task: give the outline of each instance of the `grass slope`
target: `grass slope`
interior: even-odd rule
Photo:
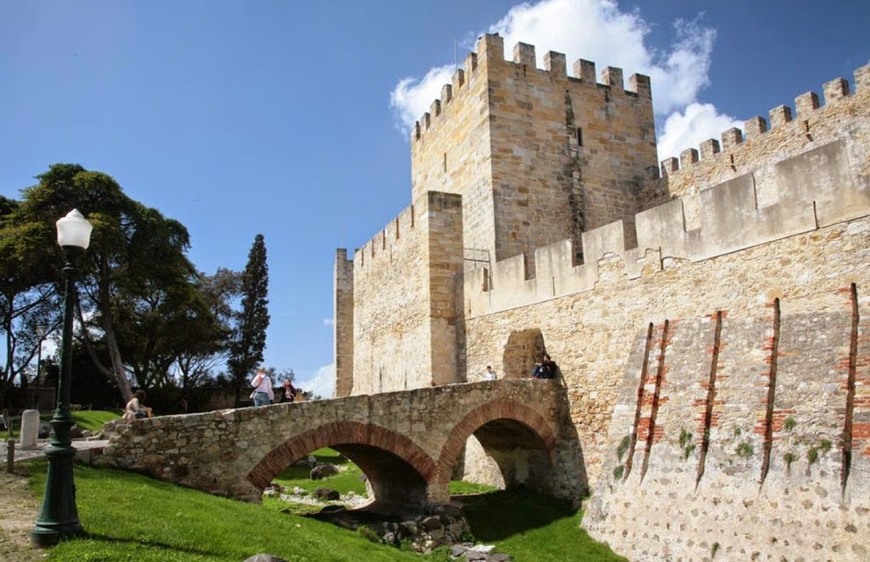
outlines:
[[[443,552],[428,559],[370,542],[354,533],[340,530],[329,524],[266,509],[259,505],[235,501],[172,485],[127,472],[75,465],[75,476],[79,519],[87,534],[84,538],[64,542],[49,550],[46,560],[68,562],[112,562],[116,561],[163,562],[221,561],[238,562],[258,553],[270,553],[292,562],[314,561],[357,561],[447,560]],[[44,462],[38,462],[33,470],[33,490],[40,494],[44,491],[46,467]]]
[[[450,558],[446,549],[424,556],[370,542],[357,533],[325,523],[281,511],[280,501],[268,497],[263,505],[240,502],[161,482],[129,472],[78,465],[74,466],[79,519],[87,534],[82,538],[61,543],[47,552],[46,560],[58,562],[200,562],[237,562],[259,553],[270,553],[292,562],[314,561],[383,562],[447,562]],[[566,503],[533,493],[504,491],[453,497],[463,505],[476,542],[495,545],[498,552],[510,554],[515,562],[626,561],[601,544],[594,542],[579,526],[581,515]],[[313,453],[321,460],[348,466],[339,476],[311,483],[304,468],[299,476],[290,467],[275,479],[285,485],[307,487],[325,486],[364,494],[364,485],[358,468],[327,448]],[[32,467],[32,491],[41,496],[45,488],[46,462],[37,460]],[[466,494],[476,492],[476,487],[454,482],[450,489]]]

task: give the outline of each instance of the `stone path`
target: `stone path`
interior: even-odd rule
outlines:
[[[71,444],[76,450],[76,460],[84,462],[90,462],[93,457],[100,454],[103,448],[108,444],[108,440],[100,439],[74,439]],[[14,451],[14,462],[16,463],[44,456],[45,450],[50,444],[50,439],[43,439],[38,441],[36,449],[23,449],[19,448],[19,443],[16,439]],[[8,439],[2,439],[0,442],[0,460],[5,468],[7,461]]]

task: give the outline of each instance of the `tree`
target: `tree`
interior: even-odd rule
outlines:
[[[51,244],[28,244],[34,237],[34,229],[19,226],[13,219],[19,206],[18,202],[0,196],[0,333],[4,338],[4,350],[5,360],[0,373],[0,407],[5,407],[6,394],[17,377],[25,384],[25,372],[33,359],[46,334],[56,327],[59,322],[61,296],[55,283],[59,271],[52,267],[53,248]]]
[[[239,295],[241,284],[241,274],[224,268],[219,268],[212,277],[200,272],[197,282],[198,289],[216,322],[210,334],[203,334],[198,331],[195,340],[180,353],[177,359],[177,366],[179,370],[182,396],[187,400],[190,391],[199,386],[207,379],[218,362],[226,360],[229,340],[232,334],[233,311],[231,301]]]
[[[241,404],[242,389],[246,383],[248,375],[262,360],[266,341],[266,333],[270,320],[268,309],[268,268],[266,258],[266,248],[262,234],[257,234],[250,250],[247,265],[242,275],[241,290],[241,309],[236,315],[233,335],[229,348],[228,369],[233,378],[236,393],[235,400],[236,408]]]
[[[94,225],[91,244],[79,268],[79,294],[77,316],[86,345],[97,368],[116,383],[124,401],[129,400],[132,395],[122,348],[128,352],[136,346],[130,338],[129,322],[139,321],[150,312],[155,298],[169,300],[166,295],[174,295],[176,305],[187,297],[196,272],[185,255],[189,245],[189,235],[184,226],[126,196],[115,180],[106,174],[90,171],[77,164],[54,164],[44,174],[37,176],[40,184],[23,190],[23,200],[7,217],[7,224],[15,229],[14,246],[19,256],[45,256],[47,252],[54,252],[50,259],[40,259],[41,264],[26,264],[27,273],[42,283],[53,279],[58,295],[62,276],[58,271],[64,260],[55,242],[54,222],[75,207]],[[109,358],[108,366],[97,356],[94,339],[102,340]],[[147,367],[152,370],[162,368],[162,363]],[[54,271],[42,271],[47,266]]]

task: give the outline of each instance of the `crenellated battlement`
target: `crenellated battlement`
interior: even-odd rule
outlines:
[[[440,97],[432,102],[429,112],[424,113],[416,123],[412,132],[412,140],[417,141],[431,128],[437,125],[438,121],[446,117],[446,110],[449,105],[461,97],[472,83],[479,79],[479,69],[497,65],[510,65],[525,77],[532,72],[556,81],[569,81],[607,90],[613,95],[623,95],[651,99],[650,77],[644,75],[634,74],[629,77],[628,88],[624,85],[622,69],[608,66],[602,71],[600,84],[596,79],[595,62],[579,59],[573,64],[573,77],[568,74],[565,54],[553,51],[544,54],[542,69],[537,67],[535,46],[520,42],[514,46],[512,60],[505,59],[503,38],[496,34],[487,34],[480,38],[476,46],[476,51],[468,53],[463,66],[454,72],[451,83],[443,85]]]
[[[416,225],[415,208],[413,204],[404,209],[377,234],[362,246],[354,251],[353,262],[357,267],[361,268],[378,263],[382,260],[389,260],[392,253],[405,243],[406,239],[411,239]]]
[[[698,166],[730,168],[732,172],[741,173],[755,165],[760,158],[766,158],[765,145],[783,143],[783,137],[790,137],[790,143],[807,144],[818,141],[821,132],[823,142],[828,139],[826,126],[827,113],[843,103],[857,103],[854,98],[870,98],[870,64],[854,70],[854,92],[850,92],[849,83],[845,78],[837,78],[823,84],[824,105],[820,105],[819,94],[811,91],[797,96],[794,101],[795,113],[788,105],[781,105],[769,110],[767,119],[760,116],[754,116],[745,121],[743,129],[733,128],[724,131],[719,139],[708,139],[700,143],[699,149],[689,148],[681,152],[679,158],[671,157],[662,160],[660,166],[662,176],[670,178],[679,184],[685,175],[695,173]],[[671,189],[672,193],[685,191]]]
[[[572,265],[576,252],[572,240],[565,240],[534,250],[534,275],[529,275],[523,254],[496,262],[490,271],[482,267],[467,270],[465,277],[465,314],[472,318],[594,289],[599,282],[611,282],[623,277],[630,280],[649,275],[689,262],[699,262],[784,238],[870,215],[870,179],[862,171],[869,154],[857,131],[853,136],[846,136],[766,166],[762,174],[749,172],[698,193],[699,227],[691,228],[687,221],[684,199],[680,198],[637,214],[634,221],[638,246],[626,250],[626,240],[631,239],[622,220],[581,234],[584,264]],[[776,202],[760,208],[758,190],[762,183],[773,184],[778,194]]]

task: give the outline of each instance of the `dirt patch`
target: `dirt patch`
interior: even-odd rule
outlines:
[[[4,560],[20,562],[33,562],[44,559],[44,551],[32,547],[30,534],[33,529],[39,510],[39,501],[31,492],[28,487],[27,469],[18,464],[13,474],[3,472],[0,476],[0,490],[2,490],[2,507],[0,507],[0,560]]]

